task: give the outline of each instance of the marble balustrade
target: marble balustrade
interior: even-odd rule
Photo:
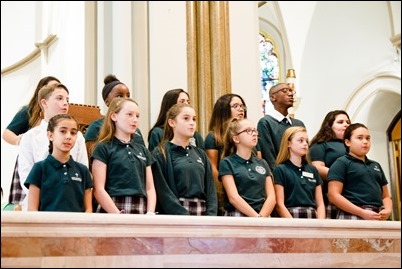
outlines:
[[[1,211],[1,268],[16,267],[143,267],[254,267],[362,267],[401,268],[401,222],[391,221],[320,220],[310,219],[254,218],[173,216],[162,216],[70,213]]]

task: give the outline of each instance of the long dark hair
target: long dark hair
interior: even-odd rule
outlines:
[[[336,137],[332,129],[332,126],[337,116],[342,114],[347,116],[350,122],[350,118],[346,111],[342,110],[334,110],[329,112],[328,112],[323,121],[319,130],[315,136],[313,138],[310,143],[310,145],[321,142],[328,141],[335,139]]]
[[[231,111],[230,102],[234,97],[238,97],[241,101],[244,106],[246,105],[243,99],[240,95],[232,93],[227,93],[229,94],[225,94],[218,98],[213,108],[212,114],[210,120],[208,130],[209,131],[213,132],[217,146],[223,146],[223,142],[226,129],[228,122],[231,118]],[[245,109],[244,114],[244,118],[247,118],[247,112]]]
[[[149,141],[152,130],[157,127],[161,127],[163,129],[166,119],[166,115],[168,111],[173,105],[177,104],[178,96],[179,98],[180,93],[185,92],[188,96],[188,93],[179,87],[178,89],[172,89],[168,91],[165,93],[161,102],[161,106],[159,114],[155,124],[153,126],[150,130],[148,134],[148,141]]]

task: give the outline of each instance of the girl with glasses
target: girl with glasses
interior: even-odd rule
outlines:
[[[223,215],[224,211],[224,204],[225,194],[223,189],[222,182],[219,181],[218,176],[219,163],[223,148],[224,143],[223,140],[226,128],[229,121],[235,118],[240,119],[247,118],[247,108],[244,100],[240,95],[233,93],[227,93],[218,98],[214,105],[208,128],[208,133],[205,139],[205,150],[211,163],[213,176],[217,190],[218,200],[218,215]],[[257,148],[254,148],[255,152],[260,156],[260,154]]]
[[[252,149],[257,145],[258,137],[258,132],[255,126],[248,119],[238,119],[234,118],[229,124],[224,139],[224,147],[222,157],[219,166],[219,178],[222,182],[226,194],[224,208],[225,211],[224,216],[230,216],[269,217],[275,206],[275,193],[270,170],[266,161],[256,156]]]

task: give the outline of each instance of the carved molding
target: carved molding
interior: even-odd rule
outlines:
[[[57,37],[56,35],[49,35],[48,37],[41,42],[36,42],[35,45],[36,49],[27,55],[27,56],[11,65],[2,69],[1,70],[1,74],[2,76],[15,71],[19,70],[19,69],[33,61],[40,56],[43,49],[47,49],[49,47],[56,41]]]
[[[402,47],[401,46],[401,35],[400,33],[396,35],[395,35],[390,38],[390,40],[393,45],[394,46],[398,48]]]

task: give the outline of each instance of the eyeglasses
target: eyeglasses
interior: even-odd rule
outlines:
[[[296,93],[296,91],[291,89],[292,88],[283,88],[281,89],[276,91],[272,93],[271,94],[271,95],[275,94],[279,92],[281,92],[285,94],[292,93],[294,96]]]
[[[245,132],[249,135],[253,135],[254,134],[258,135],[259,133],[257,129],[248,129],[250,128],[243,130],[237,133],[236,135],[238,135]]]
[[[241,108],[245,111],[247,111],[247,107],[245,105],[236,103],[232,105],[231,104],[231,108],[233,108],[237,110],[239,110]]]

